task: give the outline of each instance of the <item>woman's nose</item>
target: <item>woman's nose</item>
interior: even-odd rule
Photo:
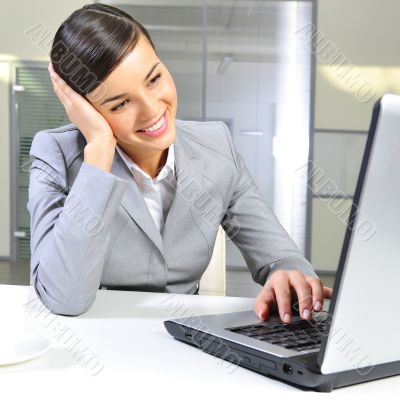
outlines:
[[[162,110],[161,109],[159,102],[155,100],[155,99],[148,95],[147,96],[143,96],[141,100],[141,113],[143,116],[147,116],[150,121],[157,117]]]

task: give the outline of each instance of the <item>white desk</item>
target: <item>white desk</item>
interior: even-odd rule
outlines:
[[[47,335],[51,342],[51,348],[44,354],[35,359],[19,364],[0,367],[0,390],[4,399],[18,398],[43,399],[101,398],[161,399],[166,398],[183,399],[215,397],[224,393],[230,397],[245,399],[278,396],[289,398],[344,398],[356,396],[360,398],[390,397],[397,398],[397,392],[400,388],[400,376],[339,389],[327,394],[303,391],[226,362],[173,339],[166,331],[163,324],[163,320],[194,314],[205,314],[252,310],[254,298],[222,297],[100,290],[93,306],[87,313],[77,317],[64,317],[30,308],[28,313]],[[22,311],[28,309],[24,304],[35,299],[33,288],[26,286],[0,285],[0,310]],[[81,359],[68,348],[79,341],[75,349],[86,349]],[[41,304],[36,300],[31,304]],[[61,332],[65,332],[64,336],[59,336]]]

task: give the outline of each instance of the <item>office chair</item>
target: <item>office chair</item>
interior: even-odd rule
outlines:
[[[217,235],[212,256],[210,262],[200,280],[198,295],[217,295],[224,296],[226,288],[226,259],[225,255],[226,251],[225,238],[225,231],[220,224]]]

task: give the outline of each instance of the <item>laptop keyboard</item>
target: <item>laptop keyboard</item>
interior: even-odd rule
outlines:
[[[250,337],[250,338],[263,341],[289,349],[299,351],[317,349],[320,347],[322,334],[325,332],[327,322],[320,319],[312,319],[310,320],[298,320],[288,324],[282,323],[284,322],[273,323],[266,321],[262,323],[227,328],[229,331]]]

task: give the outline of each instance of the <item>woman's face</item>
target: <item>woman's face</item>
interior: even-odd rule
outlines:
[[[131,155],[134,154],[140,159],[156,154],[169,147],[175,139],[175,120],[177,108],[177,93],[173,79],[168,70],[157,56],[152,47],[145,36],[141,35],[135,48],[112,72],[101,85],[87,95],[89,102],[99,111],[109,124],[119,145]],[[151,126],[160,119],[166,113],[168,128],[161,136],[152,137],[148,136],[137,131]],[[110,101],[106,100],[119,95],[122,96]]]

